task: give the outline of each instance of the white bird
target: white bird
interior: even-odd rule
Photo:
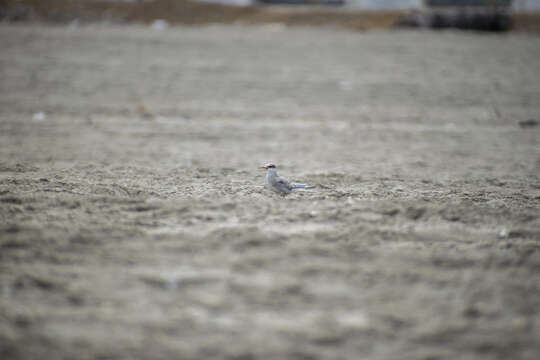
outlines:
[[[297,189],[304,189],[311,188],[311,186],[307,184],[296,183],[292,183],[280,177],[277,173],[276,166],[273,164],[269,164],[260,168],[266,171],[266,185],[272,190],[277,193],[281,195],[285,195],[290,194],[292,190]]]

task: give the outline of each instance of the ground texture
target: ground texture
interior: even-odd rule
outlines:
[[[0,30],[0,326],[0,358],[13,359],[540,359],[540,130],[534,120],[540,120],[540,38],[521,34],[497,35],[445,32],[382,32],[360,33],[314,28],[286,29],[282,25],[178,27],[159,32],[143,26],[101,26],[69,27],[1,25]],[[266,190],[259,165],[275,162],[283,176],[315,187],[283,198]]]

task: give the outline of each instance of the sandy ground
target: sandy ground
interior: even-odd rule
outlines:
[[[385,32],[355,33],[330,29],[288,29],[275,25],[254,27],[214,26],[154,31],[142,26],[90,26],[81,28],[1,25],[0,30],[0,326],[0,358],[13,359],[540,359],[540,127],[519,127],[519,122],[540,117],[540,38],[521,34],[497,35],[445,32]],[[316,186],[283,198],[265,189],[260,164],[275,162],[283,176]]]

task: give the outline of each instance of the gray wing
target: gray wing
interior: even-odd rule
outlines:
[[[276,177],[272,184],[271,184],[274,189],[279,192],[286,194],[290,193],[293,188],[293,186],[286,180],[280,177]]]

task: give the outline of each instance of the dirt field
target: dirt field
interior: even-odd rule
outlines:
[[[107,26],[69,27],[0,25],[0,81],[0,358],[5,359],[516,359],[540,359],[540,126],[520,122],[540,119],[540,38],[522,34],[492,35],[450,32],[380,32],[358,33],[329,29],[231,26],[177,27],[158,32],[142,26]],[[283,198],[264,188],[264,175],[257,167],[269,162],[277,164],[282,176],[316,186]]]

